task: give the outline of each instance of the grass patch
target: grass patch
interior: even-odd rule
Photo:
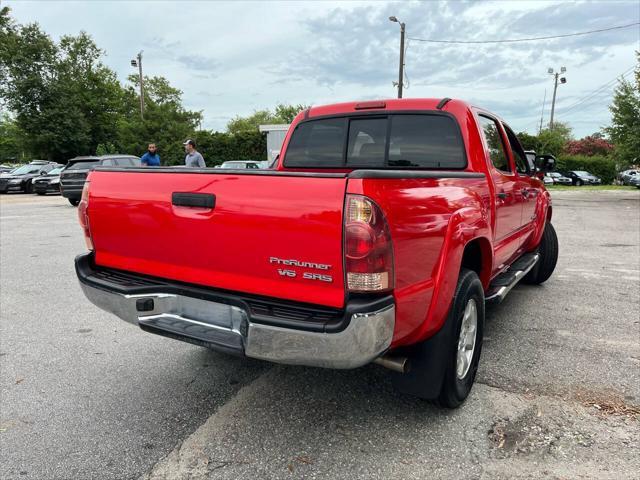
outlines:
[[[634,186],[612,185],[586,185],[580,186],[554,185],[545,185],[546,188],[551,191],[558,190],[588,191],[597,190],[610,190],[631,191],[635,191],[639,189]]]

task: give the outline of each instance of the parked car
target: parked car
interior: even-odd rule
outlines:
[[[262,168],[259,161],[226,161],[220,165],[220,168],[227,169],[258,169]]]
[[[634,178],[636,177],[640,177],[640,170],[632,169],[628,170],[625,170],[619,174],[619,178],[623,185],[631,185],[630,181]]]
[[[7,173],[9,173],[16,169],[16,167],[9,165],[2,164],[1,166],[0,164],[0,174]]]
[[[60,165],[54,162],[50,162],[42,160],[35,160],[30,163],[17,168],[9,173],[2,174],[0,177],[0,193],[18,192],[27,193],[33,193],[33,188],[32,179],[45,175],[52,170]]]
[[[544,175],[542,180],[545,185],[552,185],[554,184],[554,180],[548,173]]]
[[[551,178],[553,184],[567,185],[571,185],[573,183],[572,182],[571,178],[565,176],[558,172],[549,172],[545,175]]]
[[[588,172],[584,171],[569,171],[563,174],[570,179],[573,185],[577,186],[588,185],[599,185],[603,182],[600,178]]]
[[[640,188],[640,175],[634,175],[636,176],[632,176],[628,182],[628,185],[638,187],[636,188]]]
[[[383,101],[346,103],[308,108],[293,120],[275,170],[200,170],[196,176],[183,169],[157,168],[150,171],[102,168],[91,172],[77,213],[89,252],[76,258],[76,270],[82,289],[92,303],[147,331],[218,350],[280,363],[331,368],[355,368],[373,362],[392,370],[393,381],[398,390],[454,408],[468,396],[476,375],[483,338],[485,303],[499,303],[520,280],[539,285],[552,275],[558,256],[558,242],[552,223],[550,195],[531,170],[515,132],[496,115],[461,101],[446,99],[393,99]],[[202,245],[192,239],[207,239]]]
[[[60,194],[60,174],[64,167],[62,164],[43,176],[37,177],[32,180],[34,192],[39,195],[45,195],[48,193],[53,193]]]
[[[60,177],[61,193],[73,206],[77,206],[80,201],[84,184],[89,172],[98,166],[119,167],[130,167],[141,166],[140,158],[132,155],[110,154],[112,155],[94,156],[88,156],[76,157],[70,160],[67,165],[61,173]]]

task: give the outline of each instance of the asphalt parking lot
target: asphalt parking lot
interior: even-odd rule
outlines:
[[[0,479],[250,478],[636,478],[640,469],[640,191],[590,192],[574,191],[554,192],[554,221],[560,241],[560,260],[554,276],[541,287],[517,286],[502,305],[489,310],[479,378],[466,405],[455,411],[442,411],[426,403],[394,393],[384,369],[373,365],[349,372],[279,366],[234,358],[145,333],[96,308],[84,299],[75,277],[72,258],[85,249],[74,209],[63,198],[16,195],[0,196]]]

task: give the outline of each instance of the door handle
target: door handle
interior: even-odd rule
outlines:
[[[182,192],[172,192],[172,204],[176,206],[197,207],[202,208],[213,209],[215,206],[216,196],[213,194]]]

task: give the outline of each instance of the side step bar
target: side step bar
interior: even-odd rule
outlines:
[[[522,256],[506,271],[494,278],[490,285],[487,293],[485,297],[485,302],[497,304],[502,302],[511,289],[534,267],[541,256],[537,253],[530,253]]]

